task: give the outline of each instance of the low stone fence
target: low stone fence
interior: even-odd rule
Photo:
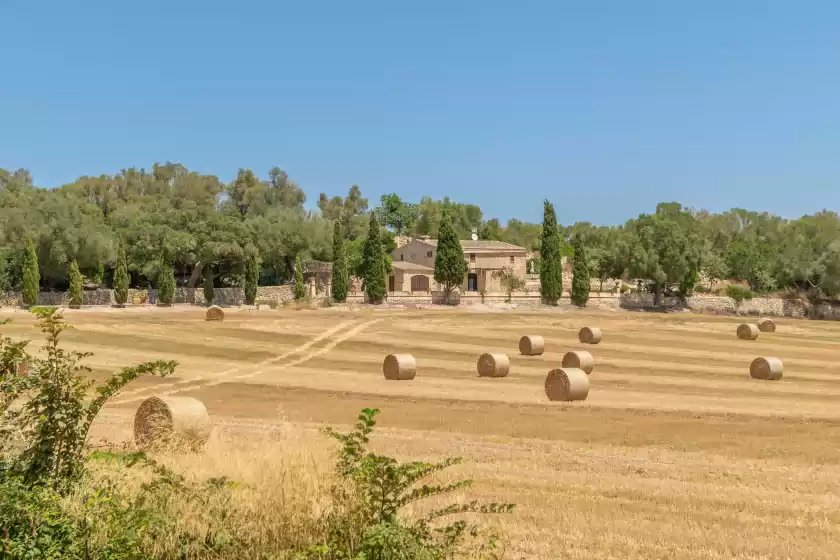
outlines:
[[[281,286],[258,286],[256,299],[257,303],[275,302],[281,304],[292,301],[294,297],[292,287],[287,285]],[[234,306],[244,303],[244,290],[240,288],[216,288],[214,292],[214,304],[222,306]],[[116,304],[113,291],[108,289],[86,290],[83,294],[83,306],[107,306]],[[206,303],[202,289],[178,287],[175,291],[173,297],[173,303],[180,304],[184,303],[202,305]],[[127,305],[146,304],[154,304],[157,300],[157,290],[128,289]],[[37,304],[45,306],[69,306],[69,296],[67,292],[40,292]],[[0,306],[7,307],[18,307],[22,305],[22,295],[18,293],[6,293],[0,296]]]
[[[767,298],[755,298],[737,303],[731,298],[720,296],[698,296],[688,298],[662,297],[663,308],[678,310],[685,309],[702,313],[784,317],[840,320],[840,304],[831,302],[815,302],[799,299]],[[613,294],[592,292],[587,306],[591,308],[644,310],[653,308],[654,294]],[[256,299],[257,303],[282,305],[294,301],[293,287],[289,285],[258,287]],[[394,294],[387,296],[388,303],[400,305],[440,305],[444,303],[443,291],[421,294]],[[454,291],[451,295],[451,303],[458,305],[490,304],[508,302],[506,293],[488,293],[483,296],[474,292],[460,294]],[[244,292],[242,288],[217,288],[214,292],[214,303],[223,306],[234,306],[244,304]],[[89,290],[84,292],[83,306],[107,306],[115,304],[113,290]],[[204,305],[205,301],[202,289],[175,288],[174,303]],[[54,306],[65,306],[69,304],[67,292],[40,292],[37,305]],[[127,305],[156,303],[156,290],[141,290],[129,289]],[[538,291],[512,293],[511,302],[521,306],[538,307],[542,302]],[[21,293],[2,293],[0,297],[0,307],[18,307],[22,305]],[[347,297],[347,303],[365,303],[365,295],[358,293]],[[567,294],[560,300],[560,304],[570,304]]]

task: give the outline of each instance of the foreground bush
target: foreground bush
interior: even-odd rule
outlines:
[[[425,480],[460,461],[453,458],[438,463],[402,462],[367,450],[378,410],[364,409],[352,432],[325,431],[341,445],[333,468],[322,458],[288,444],[255,446],[246,452],[215,437],[204,454],[161,454],[150,456],[130,449],[92,448],[89,441],[90,427],[103,405],[125,385],[140,375],[171,375],[175,362],[152,362],[120,371],[90,396],[89,370],[79,363],[88,355],[65,351],[59,346],[60,335],[67,326],[52,308],[37,308],[47,340],[43,359],[32,358],[26,351],[27,343],[0,338],[0,558],[92,560],[145,559],[267,559],[333,560],[497,558],[496,537],[459,517],[461,513],[507,513],[514,506],[507,504],[454,503],[438,505],[449,493],[470,487],[470,480],[438,485]],[[425,499],[431,504],[423,515],[410,515],[405,511]],[[22,375],[21,364],[28,364],[28,374]]]

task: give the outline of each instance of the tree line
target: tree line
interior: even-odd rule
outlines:
[[[689,294],[703,277],[711,287],[725,278],[745,283],[754,292],[794,290],[816,297],[836,297],[840,291],[840,217],[828,210],[793,220],[737,208],[719,213],[686,208],[677,203],[660,203],[653,212],[635,217],[618,226],[599,226],[583,221],[563,226],[546,215],[542,224],[511,219],[503,226],[497,218],[485,218],[479,205],[422,197],[416,204],[387,193],[374,208],[355,184],[344,197],[319,194],[316,211],[305,209],[306,192],[281,169],[272,167],[264,179],[244,168],[227,185],[214,176],[191,171],[178,163],[155,164],[151,170],[130,168],[113,175],[85,176],[55,189],[36,188],[28,170],[0,171],[0,291],[21,291],[34,283],[40,290],[63,290],[80,285],[76,272],[87,283],[115,288],[127,277],[127,287],[168,286],[170,269],[173,285],[216,287],[294,283],[299,260],[332,261],[341,250],[346,275],[365,279],[375,255],[381,254],[386,272],[396,235],[444,237],[440,230],[451,227],[454,239],[467,239],[474,230],[481,239],[506,241],[540,253],[539,265],[544,286],[556,281],[547,270],[562,257],[584,252],[586,270],[602,283],[611,278],[642,278],[658,296],[669,289]],[[24,265],[35,256],[37,279]],[[378,236],[379,249],[368,240]]]

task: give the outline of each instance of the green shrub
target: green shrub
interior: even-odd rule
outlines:
[[[159,269],[157,279],[157,294],[158,304],[166,306],[171,305],[173,301],[175,289],[174,269],[171,264],[170,256],[166,246],[163,247],[159,261]]]
[[[32,306],[36,305],[39,291],[40,277],[37,253],[34,245],[31,240],[27,241],[23,269],[23,294],[22,298],[25,306]]]
[[[69,270],[69,302],[72,307],[80,307],[83,302],[83,279],[76,261],[74,260],[71,264]]]
[[[114,274],[113,285],[114,283],[114,296],[116,304],[121,306],[125,304],[128,298],[128,292],[130,280],[127,269],[124,245],[120,243]]]
[[[207,306],[212,305],[215,297],[214,284],[214,279],[211,265],[207,264],[204,269],[203,293]]]
[[[440,560],[462,557],[495,557],[496,537],[461,519],[447,524],[439,524],[444,518],[470,513],[489,514],[506,513],[513,510],[513,504],[451,503],[412,520],[402,515],[405,507],[419,501],[442,496],[471,486],[472,480],[462,480],[442,485],[419,482],[462,461],[458,458],[449,458],[437,463],[413,462],[401,463],[390,457],[370,452],[367,448],[379,409],[363,409],[352,432],[342,433],[329,428],[325,431],[341,444],[337,468],[338,481],[332,488],[333,509],[326,519],[326,542],[315,544],[303,557],[308,559],[337,560],[352,558],[367,559],[419,559]]]
[[[726,295],[734,300],[736,304],[740,304],[745,300],[749,300],[754,297],[754,293],[750,289],[737,285],[731,284],[726,286],[725,293]]]
[[[540,268],[541,296],[544,303],[550,305],[556,305],[562,294],[562,281],[561,238],[556,219],[555,209],[550,201],[544,200],[544,215],[540,251]]]
[[[257,293],[258,285],[261,269],[261,263],[256,253],[251,253],[246,260],[244,286],[245,303],[248,305],[253,305],[255,301]]]
[[[341,227],[340,222],[336,221],[334,225],[332,273],[332,284],[331,289],[332,297],[337,303],[345,303],[348,289],[348,267],[343,233]]]
[[[295,265],[295,279],[294,298],[296,302],[301,302],[307,299],[307,291],[303,276],[303,268],[301,263],[300,256],[297,255]]]
[[[586,254],[584,245],[580,236],[576,236],[574,240],[573,275],[570,297],[573,304],[580,307],[585,307],[588,301],[591,284]]]

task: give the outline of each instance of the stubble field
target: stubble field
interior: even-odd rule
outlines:
[[[776,333],[762,333],[757,341],[740,341],[733,335],[739,319],[697,315],[600,312],[490,312],[486,310],[229,311],[223,323],[205,322],[199,308],[142,310],[66,311],[65,318],[75,327],[64,335],[65,347],[96,354],[87,361],[98,378],[117,368],[152,359],[174,359],[180,363],[174,379],[138,379],[109,406],[96,428],[96,436],[117,440],[129,437],[132,411],[147,396],[163,393],[194,396],[204,401],[225,441],[251,441],[255,432],[294,433],[320,457],[327,444],[317,427],[350,424],[362,407],[382,409],[375,445],[401,458],[433,460],[449,454],[466,459],[456,474],[476,479],[469,498],[517,503],[516,513],[489,521],[507,536],[507,556],[514,558],[664,558],[837,559],[840,552],[840,324],[782,319]],[[603,328],[604,342],[589,348],[597,359],[588,400],[582,403],[548,403],[543,388],[545,376],[567,350],[581,349],[576,333],[584,324]],[[385,354],[408,351],[418,359],[418,378],[407,382],[385,381],[380,368]],[[513,364],[508,378],[477,378],[475,366],[480,352],[507,351]],[[748,373],[750,360],[760,355],[781,357],[785,365],[784,379],[777,382],[751,380]],[[2,328],[5,335],[41,342],[32,317],[19,312],[4,312],[14,320]],[[522,334],[544,335],[548,350],[540,357],[518,356],[517,341]]]

